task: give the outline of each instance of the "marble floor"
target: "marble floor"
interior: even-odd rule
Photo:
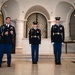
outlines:
[[[13,58],[12,57],[12,62],[11,67],[7,67],[7,66],[6,62],[3,62],[2,67],[1,69],[0,67],[0,75],[75,75],[75,55],[63,55],[62,58],[62,64],[60,65],[56,65],[54,64],[54,60],[53,56],[50,58],[40,58],[38,64],[32,64],[30,59],[23,59],[15,58],[17,59]],[[6,61],[6,57],[5,59],[2,61]],[[74,64],[73,62],[74,60]]]

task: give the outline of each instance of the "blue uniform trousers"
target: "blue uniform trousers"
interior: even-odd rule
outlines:
[[[12,44],[5,44],[4,47],[5,51],[6,49],[7,57],[7,64],[11,64],[11,56],[12,48]]]
[[[54,50],[55,62],[57,63],[61,63],[61,51],[62,43],[60,42],[54,42]]]
[[[2,64],[2,60],[4,52],[4,44],[0,44],[0,64]]]
[[[11,54],[12,48],[12,44],[3,44],[0,48],[0,64],[2,64],[2,60],[4,53],[5,50],[7,54],[7,64],[11,64]]]
[[[39,44],[32,44],[31,47],[32,58],[32,62],[38,62],[38,58],[39,48]]]

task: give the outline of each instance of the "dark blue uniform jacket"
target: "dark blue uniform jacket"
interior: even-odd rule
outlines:
[[[8,28],[6,25],[7,24],[1,26],[2,30],[2,34],[1,32],[3,44],[12,44],[12,39],[15,35],[16,37],[15,28],[11,25],[10,24]],[[5,32],[8,31],[8,35],[5,35]],[[9,32],[12,31],[14,32],[13,35]]]
[[[32,44],[41,44],[41,30],[40,29],[36,29],[36,31],[33,27],[31,30],[30,28],[29,35],[29,43]]]
[[[64,42],[64,29],[63,25],[60,24],[59,26],[55,24],[55,25],[52,26],[51,31],[51,42]]]

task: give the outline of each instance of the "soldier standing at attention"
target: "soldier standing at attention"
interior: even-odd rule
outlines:
[[[15,28],[10,24],[11,18],[10,17],[6,17],[5,23],[6,22],[4,25],[2,25],[1,29],[2,27],[2,33],[1,33],[3,41],[3,46],[4,44],[3,48],[4,48],[1,54],[0,63],[1,61],[0,66],[2,64],[2,60],[4,52],[5,50],[7,54],[7,67],[11,67],[11,59],[12,45],[12,38],[16,35],[15,32]]]
[[[54,49],[54,53],[55,59],[55,64],[61,65],[61,55],[62,49],[61,51],[62,45],[62,44],[64,41],[64,26],[60,24],[60,17],[55,17],[56,21],[56,24],[52,26],[51,31],[51,42],[52,42],[54,46],[53,45]]]
[[[31,44],[31,48],[32,58],[32,64],[37,64],[38,60],[39,50],[39,44],[41,44],[41,31],[42,30],[38,29],[38,24],[37,26],[38,22],[33,22],[33,28],[30,29],[29,34],[29,44]]]

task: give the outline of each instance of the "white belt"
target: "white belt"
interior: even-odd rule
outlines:
[[[58,35],[62,33],[57,32],[59,33],[53,33],[53,35],[55,34],[59,34]]]
[[[38,36],[31,36],[31,38],[38,38]]]

